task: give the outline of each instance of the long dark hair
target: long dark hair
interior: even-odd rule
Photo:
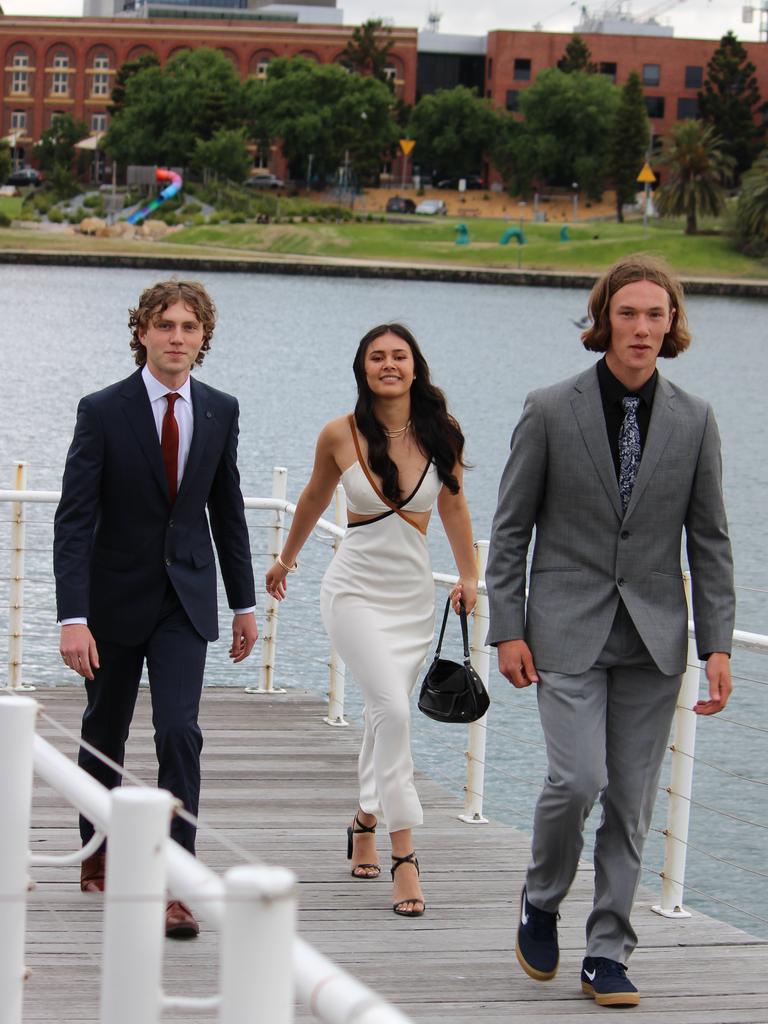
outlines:
[[[388,453],[388,440],[383,427],[374,414],[374,396],[368,385],[364,366],[367,349],[372,342],[385,334],[392,333],[408,344],[414,360],[415,376],[410,391],[412,429],[419,446],[427,457],[435,463],[440,480],[453,495],[459,493],[460,485],[453,471],[455,464],[465,465],[462,458],[465,440],[459,424],[448,412],[445,394],[431,382],[428,365],[412,333],[404,325],[394,323],[378,325],[367,332],[360,342],[352,364],[358,390],[358,397],[354,412],[357,427],[368,443],[368,460],[370,467],[381,479],[385,496],[395,502],[402,500],[397,468]]]

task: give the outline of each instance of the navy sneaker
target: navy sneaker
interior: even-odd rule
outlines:
[[[559,949],[557,935],[557,921],[559,914],[540,910],[528,902],[526,888],[522,890],[520,917],[516,943],[516,956],[524,971],[532,978],[539,981],[551,980],[557,972],[559,958]]]
[[[584,993],[594,998],[595,1002],[600,1006],[622,1007],[637,1006],[640,1001],[640,993],[627,977],[625,965],[611,959],[599,957],[586,957],[583,961],[581,975],[581,986]]]

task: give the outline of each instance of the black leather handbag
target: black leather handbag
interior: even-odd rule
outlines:
[[[489,707],[490,699],[484,684],[471,664],[468,639],[467,616],[463,601],[460,606],[460,619],[463,639],[464,661],[460,664],[440,657],[443,639],[450,607],[450,596],[447,601],[434,659],[428,670],[422,683],[418,701],[419,710],[432,719],[439,722],[470,723],[482,717]]]

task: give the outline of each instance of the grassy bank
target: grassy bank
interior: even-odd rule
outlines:
[[[560,240],[561,225],[522,223],[526,243],[520,247],[514,239],[505,246],[498,244],[506,227],[520,224],[496,219],[464,219],[442,217],[428,220],[413,218],[400,222],[276,223],[260,225],[253,222],[205,224],[179,229],[158,242],[86,237],[67,230],[8,228],[0,229],[0,249],[175,254],[187,256],[309,256],[385,262],[398,262],[498,269],[510,268],[599,271],[621,256],[640,249],[661,253],[679,273],[703,277],[768,279],[768,261],[748,258],[734,249],[728,236],[718,233],[684,236],[681,222],[654,223],[645,228],[639,220],[621,225],[608,221],[582,222],[576,227],[568,226],[568,241]],[[455,245],[457,224],[465,223],[469,231],[470,245]]]

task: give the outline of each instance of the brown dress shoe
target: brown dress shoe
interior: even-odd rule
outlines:
[[[177,939],[195,938],[199,933],[199,925],[189,909],[185,904],[177,900],[170,900],[167,904],[166,910],[165,929],[166,937]]]
[[[81,867],[81,877],[80,881],[81,891],[95,893],[103,893],[105,888],[105,877],[106,853],[100,852],[91,855],[82,862]]]

